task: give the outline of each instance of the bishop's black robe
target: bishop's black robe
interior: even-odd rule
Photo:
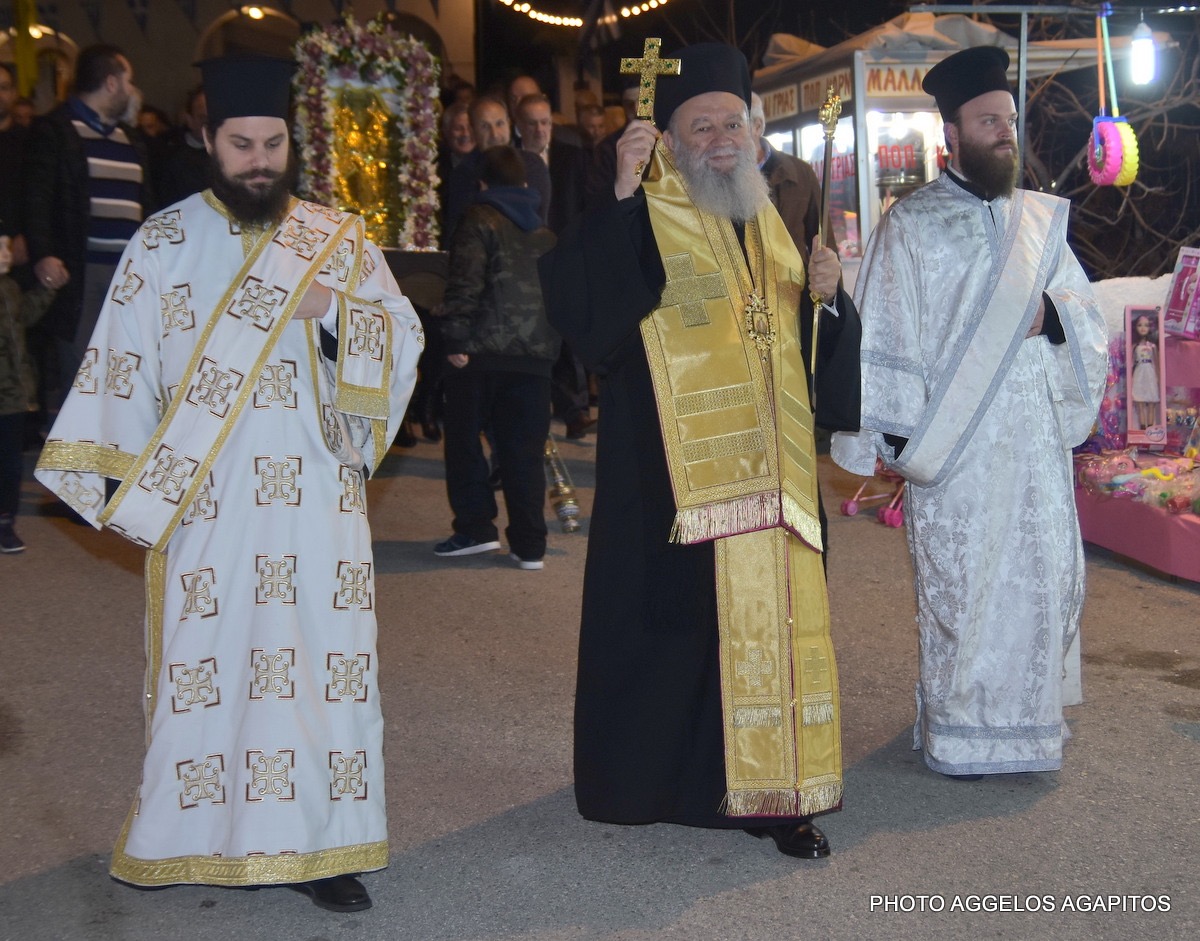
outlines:
[[[669,542],[675,507],[650,373],[638,324],[656,308],[666,279],[642,190],[620,203],[612,196],[563,230],[557,247],[541,259],[540,271],[549,319],[584,362],[600,376],[600,429],[597,435],[596,486],[585,573],[575,715],[574,777],[577,806],[586,819],[626,824],[671,822],[710,827],[739,828],[748,822],[719,812],[726,790],[719,676],[714,544],[681,545]],[[860,322],[847,296],[838,295],[842,317],[822,316],[817,423],[832,430],[858,429]],[[806,297],[800,313],[806,351],[811,333],[812,307]],[[771,823],[773,818],[754,818],[754,824]]]

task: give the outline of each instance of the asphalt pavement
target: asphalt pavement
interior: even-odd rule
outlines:
[[[376,905],[357,915],[328,914],[287,888],[247,891],[199,886],[139,892],[107,877],[108,858],[138,781],[142,751],[142,553],[116,536],[73,524],[41,486],[26,482],[18,528],[29,549],[0,559],[0,939],[35,941],[275,938],[438,941],[784,941],[788,939],[1188,939],[1200,937],[1200,585],[1170,581],[1101,550],[1088,549],[1088,594],[1083,628],[1084,704],[1067,712],[1072,735],[1062,772],[995,776],[977,783],[953,782],[927,770],[911,746],[917,654],[911,576],[903,532],[876,522],[873,505],[851,518],[838,509],[859,483],[822,459],[821,473],[830,522],[829,584],[843,705],[844,810],[820,819],[834,850],[826,861],[794,861],[744,834],[659,825],[623,828],[586,822],[576,814],[571,790],[570,737],[580,591],[594,476],[594,437],[559,445],[580,494],[584,531],[565,535],[553,520],[544,571],[519,571],[504,553],[460,559],[437,559],[431,547],[450,532],[439,445],[392,451],[367,492],[375,542],[391,857],[389,868],[363,877]]]

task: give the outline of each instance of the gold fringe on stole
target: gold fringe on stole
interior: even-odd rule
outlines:
[[[761,707],[747,707],[735,708],[733,716],[733,724],[735,728],[750,728],[772,726],[781,726],[784,713],[780,707],[763,706]]]
[[[802,707],[802,721],[804,726],[810,726],[831,723],[834,717],[832,698],[818,702],[804,703]]]
[[[778,492],[769,492],[716,503],[697,506],[679,510],[676,515],[669,538],[671,542],[690,544],[736,533],[758,530],[778,525],[780,518],[780,501]]]
[[[814,516],[811,512],[805,511],[791,495],[783,492],[782,497],[783,521],[784,526],[816,551],[822,551],[823,547],[819,518]]]

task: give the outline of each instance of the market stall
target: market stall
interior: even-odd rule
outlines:
[[[1161,445],[1129,448],[1128,344],[1124,332],[1128,311],[1153,310],[1169,304],[1179,281],[1179,277],[1113,279],[1094,286],[1111,333],[1109,382],[1092,446],[1076,456],[1077,481],[1076,500],[1083,539],[1169,575],[1200,582],[1200,472],[1188,455],[1197,444],[1197,415],[1200,410],[1200,339],[1169,332],[1163,338],[1161,419],[1164,423]]]
[[[775,148],[809,161],[821,178],[824,138],[817,114],[831,86],[844,103],[833,141],[830,194],[830,219],[849,284],[853,283],[857,262],[882,212],[897,198],[939,175],[943,152],[941,120],[933,100],[920,89],[925,73],[942,59],[963,48],[984,45],[1003,45],[1013,58],[1009,73],[1015,85],[1020,69],[1018,40],[991,26],[957,14],[908,13],[827,49],[791,36],[775,35],[752,84],[763,100],[768,139]],[[1024,62],[1026,76],[1031,79],[1067,69],[1096,68],[1096,49],[1089,39],[1029,42]],[[1126,53],[1128,41],[1114,38],[1112,56],[1117,59]]]

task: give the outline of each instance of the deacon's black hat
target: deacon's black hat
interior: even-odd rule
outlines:
[[[750,72],[745,56],[735,47],[721,43],[701,43],[681,48],[666,58],[681,60],[680,74],[676,76],[660,76],[657,82],[654,111],[654,120],[657,127],[665,130],[674,111],[687,100],[701,94],[720,91],[732,93],[749,105],[751,92]]]
[[[206,98],[209,121],[215,126],[229,118],[257,116],[276,117],[287,120],[292,76],[296,66],[293,61],[265,56],[234,56],[204,60],[197,64],[202,72],[202,82]]]
[[[999,46],[978,46],[957,52],[938,63],[927,73],[922,83],[923,90],[934,97],[943,119],[948,121],[963,104],[983,94],[993,91],[1011,91],[1006,72],[1010,59],[1008,52]]]

